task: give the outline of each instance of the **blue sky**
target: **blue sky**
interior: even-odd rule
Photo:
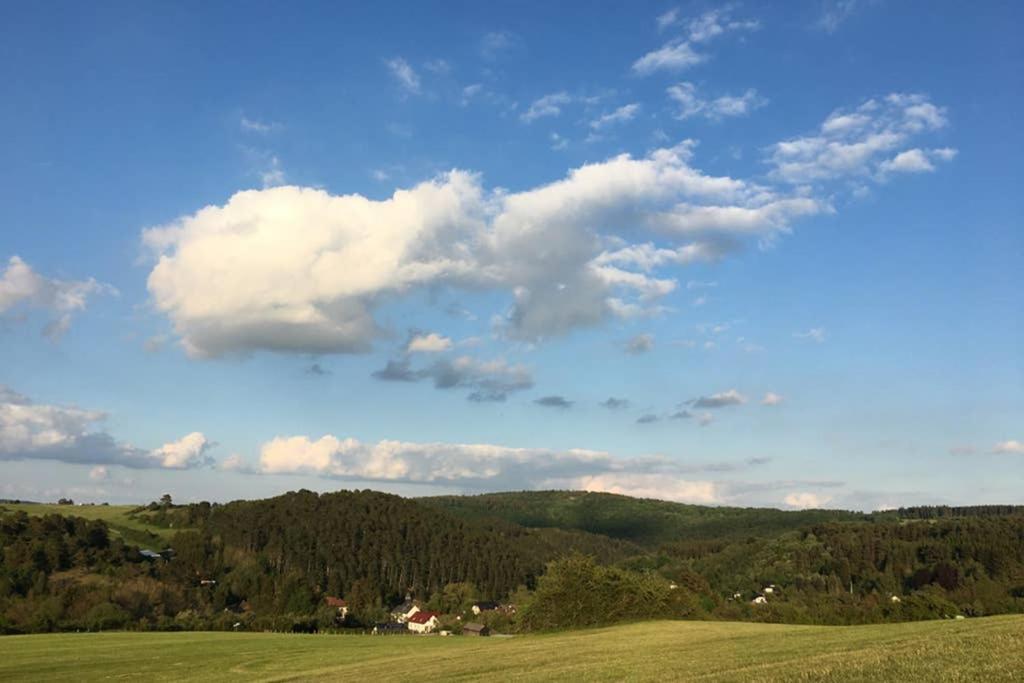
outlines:
[[[0,497],[143,502],[168,491],[180,500],[251,498],[296,489],[377,488],[411,495],[531,488],[586,488],[700,503],[872,509],[906,503],[1024,503],[1024,309],[1021,174],[1021,10],[1016,3],[906,3],[843,0],[785,4],[375,3],[371,6],[179,3],[36,4],[7,8],[0,32],[0,129],[5,137],[0,187]]]

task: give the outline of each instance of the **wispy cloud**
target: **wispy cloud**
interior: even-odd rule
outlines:
[[[536,100],[529,106],[527,110],[520,115],[520,119],[526,123],[530,123],[540,118],[549,117],[556,117],[560,115],[562,111],[562,107],[574,100],[567,92],[561,91],[546,95]]]
[[[624,123],[630,121],[635,118],[641,107],[638,103],[631,103],[620,107],[611,112],[598,117],[590,122],[590,127],[595,130],[601,130],[609,126]]]
[[[101,294],[117,294],[117,290],[92,278],[77,281],[49,278],[40,274],[18,256],[10,256],[6,267],[0,273],[0,316],[14,315],[20,310],[42,310],[51,317],[43,329],[43,334],[55,342],[69,330],[73,314],[86,310],[90,297]]]
[[[574,402],[569,400],[562,396],[558,395],[549,395],[534,400],[535,404],[545,407],[564,409],[570,408]]]
[[[817,343],[823,343],[827,337],[826,329],[819,327],[816,328],[812,328],[806,331],[793,333],[793,336],[796,338],[814,342]]]
[[[649,75],[661,70],[680,71],[707,61],[709,57],[706,53],[698,52],[694,46],[708,43],[712,40],[729,32],[758,30],[760,24],[755,20],[733,20],[730,8],[721,8],[703,13],[687,22],[681,35],[637,59],[632,66],[633,71],[639,75]],[[663,30],[671,26],[681,24],[677,13],[670,11],[658,17],[659,30]]]
[[[404,92],[408,94],[419,94],[421,91],[421,81],[419,76],[404,58],[400,57],[395,57],[384,62],[392,76]]]
[[[814,26],[828,33],[833,33],[861,7],[868,3],[863,0],[823,0],[821,13]]]
[[[421,369],[414,369],[408,358],[387,361],[385,367],[372,373],[373,378],[385,381],[398,382],[416,382],[429,378],[437,389],[461,389],[470,391],[467,397],[472,402],[504,402],[511,393],[533,388],[533,379],[529,370],[523,365],[511,365],[501,359],[484,361],[468,356],[460,356],[453,359],[440,359]]]
[[[1005,454],[1024,455],[1024,442],[1016,440],[1006,440],[995,445],[992,452],[998,454]]]
[[[693,407],[700,408],[716,409],[730,406],[741,405],[747,402],[747,398],[735,389],[731,389],[726,391],[706,396],[702,396],[689,402]]]
[[[516,35],[508,31],[494,31],[486,33],[481,39],[480,44],[480,50],[481,56],[488,60],[493,60],[510,50],[518,44],[519,40]]]
[[[630,401],[623,398],[609,397],[608,399],[600,403],[601,406],[610,410],[620,410],[629,407]]]
[[[740,96],[726,95],[711,99],[705,99],[699,96],[697,88],[693,83],[682,82],[667,88],[667,94],[678,105],[674,117],[681,120],[699,116],[715,121],[730,117],[742,117],[767,104],[767,100],[759,95],[755,89],[749,89]]]
[[[281,128],[281,124],[272,122],[264,122],[246,117],[242,116],[240,120],[240,128],[245,132],[254,133],[264,135]]]
[[[646,353],[650,351],[654,348],[654,335],[647,333],[636,335],[627,341],[625,345],[625,349],[627,353],[635,355]]]

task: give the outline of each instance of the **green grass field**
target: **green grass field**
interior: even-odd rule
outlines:
[[[130,514],[138,505],[61,505],[45,503],[0,503],[0,514],[11,512],[23,511],[30,515],[58,514],[65,516],[76,516],[91,520],[98,519],[105,521],[113,535],[120,537],[127,543],[144,548],[158,549],[166,544],[177,530],[164,528],[149,524],[144,519]]]
[[[825,627],[699,622],[651,622],[596,630],[506,638],[268,634],[256,633],[118,633],[11,636],[0,638],[0,681],[173,680],[392,680],[649,681],[660,680],[752,681],[1019,681],[1024,674],[1024,616],[851,627]]]

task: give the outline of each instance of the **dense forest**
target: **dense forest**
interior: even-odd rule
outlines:
[[[388,618],[389,608],[409,595],[449,619],[465,616],[474,600],[498,601],[515,607],[484,616],[498,630],[539,630],[589,626],[649,618],[722,619],[835,624],[979,616],[1024,611],[1024,508],[1008,506],[910,508],[874,514],[819,510],[799,511],[703,507],[585,492],[531,492],[411,499],[366,490],[323,494],[301,491],[265,500],[177,506],[166,499],[134,510],[133,519],[170,539],[169,547],[140,548],[119,537],[102,521],[55,514],[0,513],[0,633],[110,629],[231,629],[283,630],[366,629]],[[343,596],[350,610],[343,620],[324,600]]]

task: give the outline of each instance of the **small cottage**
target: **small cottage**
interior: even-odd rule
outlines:
[[[767,604],[768,601],[764,595],[757,595],[751,602],[751,604],[760,605]]]
[[[349,609],[346,601],[340,598],[326,595],[325,600],[326,606],[337,609],[338,618],[343,619],[347,616]]]
[[[463,627],[463,635],[470,636],[490,636],[490,631],[489,627],[483,624],[470,622],[465,624]]]

